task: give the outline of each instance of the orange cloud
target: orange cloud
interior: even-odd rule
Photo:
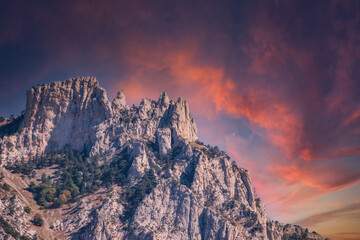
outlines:
[[[300,115],[293,111],[287,102],[282,102],[276,94],[265,90],[258,86],[254,85],[246,86],[241,90],[235,80],[227,76],[222,68],[205,65],[200,65],[195,62],[196,51],[190,51],[196,46],[189,46],[185,52],[172,47],[165,44],[165,49],[161,49],[149,50],[141,49],[136,45],[132,48],[127,47],[129,57],[128,61],[137,66],[135,72],[130,76],[126,76],[126,81],[119,81],[119,88],[124,88],[127,94],[131,99],[135,99],[141,96],[156,95],[153,89],[166,88],[179,95],[184,95],[185,98],[190,101],[193,112],[211,117],[222,113],[226,113],[235,117],[246,117],[253,123],[267,130],[268,136],[273,143],[288,153],[292,153],[294,146],[298,146],[301,135],[302,124]],[[160,72],[166,75],[167,80],[161,78],[158,80],[153,77],[154,72],[156,73]],[[160,60],[153,60],[159,56]]]
[[[360,223],[360,203],[353,203],[353,204],[340,208],[338,208],[335,210],[325,212],[318,214],[313,215],[301,220],[296,223],[297,224],[304,226],[314,226],[322,222],[326,222],[330,219],[334,220],[336,218],[347,218],[356,219],[358,223],[359,221]],[[359,234],[360,237],[360,231],[358,234]]]
[[[119,89],[123,89],[130,103],[138,103],[141,97],[156,99],[161,91],[167,91],[172,98],[183,97],[189,101],[192,113],[202,121],[200,126],[202,138],[209,139],[214,143],[224,144],[228,151],[239,164],[251,170],[256,188],[270,206],[279,206],[275,212],[280,212],[297,204],[346,187],[359,181],[358,163],[354,160],[360,153],[359,69],[360,47],[358,5],[334,1],[329,4],[302,2],[267,2],[260,5],[244,1],[225,2],[221,4],[214,2],[184,4],[180,1],[173,4],[131,1],[93,3],[78,1],[72,5],[56,3],[36,4],[14,4],[2,13],[3,26],[14,26],[0,29],[0,44],[11,43],[9,52],[3,52],[3,73],[7,92],[13,93],[20,79],[31,79],[26,85],[36,84],[39,80],[44,81],[63,80],[63,72],[70,77],[81,75],[96,75],[113,97]],[[224,126],[228,119],[246,119],[241,123],[252,131],[248,139],[237,136],[239,126]],[[15,64],[9,64],[9,56],[15,55]],[[5,99],[8,93],[0,92],[1,100]],[[18,63],[27,56],[30,60]],[[21,71],[12,71],[20,65]]]
[[[358,173],[352,174],[345,172],[340,169],[330,169],[322,168],[321,170],[313,167],[309,169],[308,166],[304,166],[300,167],[294,164],[290,164],[286,165],[274,165],[269,169],[279,176],[281,176],[288,181],[294,183],[301,183],[307,186],[315,188],[323,192],[329,192],[338,190],[348,185],[360,180],[360,177]],[[336,177],[334,180],[334,175]]]
[[[350,124],[356,120],[360,118],[360,109],[358,109],[356,110],[346,118],[345,119],[343,122],[343,126],[346,126]]]

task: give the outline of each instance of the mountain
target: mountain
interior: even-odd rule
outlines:
[[[158,101],[143,99],[138,107],[126,105],[125,96],[121,90],[110,104],[105,91],[94,77],[73,79],[34,87],[27,92],[26,112],[22,115],[0,121],[0,167],[2,182],[0,206],[0,239],[197,239],[326,239],[320,235],[295,225],[283,224],[267,218],[264,205],[254,192],[248,170],[237,166],[226,153],[199,141],[195,121],[190,113],[188,103],[180,98],[176,101],[170,100],[165,93],[161,93]]]

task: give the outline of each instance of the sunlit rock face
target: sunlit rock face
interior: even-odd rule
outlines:
[[[63,82],[55,82],[32,88],[27,92],[27,99],[25,115],[18,132],[12,136],[4,137],[1,146],[1,158],[10,161],[20,157],[28,157],[41,154],[45,151],[51,149],[60,149],[66,146],[79,150],[86,148],[90,149],[93,143],[92,141],[95,134],[95,126],[112,117],[111,106],[107,99],[106,92],[98,83],[95,78],[87,77],[89,78],[80,78],[70,79]]]
[[[123,92],[124,91],[119,91],[117,94],[116,98],[114,99],[112,103],[112,107],[113,115],[119,114],[121,111],[121,110],[125,109],[126,105],[126,98]]]
[[[196,125],[194,120],[190,113],[187,102],[180,98],[176,101],[169,100],[167,93],[162,93],[157,101],[147,99],[143,99],[138,107],[134,106],[130,107],[123,105],[125,97],[120,92],[116,99],[116,104],[114,99],[113,106],[116,106],[116,111],[113,111],[113,117],[96,126],[95,142],[91,150],[92,155],[99,153],[110,155],[123,148],[130,140],[143,141],[148,141],[157,142],[159,150],[163,155],[169,152],[172,146],[176,146],[183,141],[190,142],[194,141],[198,139]]]
[[[123,146],[131,138],[148,139],[155,139],[157,130],[162,126],[170,130],[175,144],[180,138],[189,141],[197,140],[197,130],[194,120],[190,114],[187,102],[181,99],[175,102],[170,101],[166,93],[162,93],[158,101],[143,99],[139,107],[127,108],[125,96],[121,90],[111,104],[107,98],[106,91],[100,86],[94,77],[69,79],[63,82],[56,82],[32,88],[27,93],[26,112],[18,130],[15,134],[3,137],[1,141],[1,158],[10,162],[21,157],[30,157],[41,154],[48,150],[55,149],[61,149],[66,146],[78,150],[87,150],[94,154],[106,151],[115,151]],[[162,144],[160,148],[164,148],[164,154],[170,147]],[[166,141],[162,137],[160,141]]]
[[[120,186],[103,187],[100,200],[97,194],[91,194],[81,199],[57,219],[51,219],[57,232],[62,231],[67,239],[180,239],[267,239],[271,240],[296,239],[325,239],[318,234],[310,233],[298,226],[284,225],[267,218],[264,205],[256,195],[252,185],[249,172],[233,163],[226,153],[198,141],[197,128],[186,101],[180,98],[176,101],[170,100],[166,93],[161,93],[158,100],[143,99],[139,106],[127,107],[124,93],[120,91],[110,105],[105,92],[94,78],[77,78],[61,82],[57,82],[30,89],[27,94],[27,105],[25,115],[17,131],[11,135],[0,138],[2,164],[45,153],[51,149],[61,149],[66,146],[78,150],[84,150],[92,157],[97,157],[99,166],[116,161],[120,157],[129,164],[124,175],[124,184]],[[21,224],[16,228],[20,231],[37,231],[25,224],[27,220],[21,213],[24,204],[16,199],[16,214]],[[150,190],[134,203],[127,193],[137,186],[137,191],[143,191],[142,185],[149,184],[149,178],[153,181]],[[9,200],[0,200],[0,213],[6,213]],[[0,240],[3,235],[0,228]]]
[[[159,153],[162,155],[166,155],[171,149],[171,132],[170,128],[159,128],[157,132],[157,139],[159,147]]]

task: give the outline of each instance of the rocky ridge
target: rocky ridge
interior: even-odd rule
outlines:
[[[176,101],[171,101],[165,93],[161,93],[158,101],[143,99],[138,107],[127,107],[125,96],[121,90],[111,104],[108,100],[105,90],[101,88],[95,78],[77,78],[45,85],[30,89],[27,94],[26,111],[18,130],[13,134],[1,137],[0,144],[1,165],[13,164],[21,157],[29,158],[38,155],[44,154],[51,149],[59,150],[67,146],[74,149],[88,152],[89,156],[99,156],[99,166],[112,161],[119,154],[125,152],[131,164],[127,172],[128,186],[103,187],[101,200],[96,205],[94,199],[95,195],[86,196],[70,206],[65,213],[56,219],[49,219],[54,227],[51,237],[45,233],[42,237],[49,239],[61,232],[68,239],[271,239],[326,239],[318,234],[309,232],[301,227],[281,224],[266,217],[265,207],[255,193],[252,186],[249,172],[233,163],[225,152],[204,144],[198,140],[196,124],[190,113],[188,103],[180,98]],[[153,174],[155,183],[151,190],[134,206],[122,195],[128,189],[140,184],[150,170]],[[8,200],[0,200],[0,213],[6,217]],[[0,239],[5,236],[0,227]],[[30,235],[37,230],[25,225],[32,231]],[[25,215],[23,222],[29,222]],[[12,174],[0,167],[1,171]]]
[[[105,90],[101,88],[95,78],[79,78],[77,79],[70,79],[63,82],[56,82],[31,88],[27,93],[27,99],[25,115],[16,133],[2,138],[1,144],[0,157],[6,161],[12,161],[20,158],[24,156],[31,156],[40,155],[50,149],[58,149],[62,148],[66,145],[74,149],[90,148],[92,146],[95,132],[93,127],[111,117],[111,106],[107,99]]]

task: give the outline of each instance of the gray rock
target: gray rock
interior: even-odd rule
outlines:
[[[121,110],[125,109],[126,105],[126,98],[122,90],[120,90],[117,94],[116,98],[113,100],[112,105],[113,115],[118,114]]]
[[[159,128],[157,131],[157,142],[158,140],[159,153],[162,155],[166,155],[171,149],[171,132],[170,128]]]
[[[166,93],[161,93],[158,101],[143,99],[138,107],[127,107],[124,94],[121,90],[110,106],[105,91],[94,78],[79,78],[45,85],[28,90],[26,112],[18,131],[11,135],[0,138],[0,156],[3,163],[17,161],[21,156],[29,157],[46,152],[51,149],[62,149],[65,145],[77,150],[88,149],[90,156],[99,155],[105,160],[98,165],[114,160],[117,155],[125,153],[131,165],[127,173],[127,185],[122,187],[117,186],[107,194],[104,201],[99,204],[97,194],[104,197],[104,193],[96,193],[85,197],[70,210],[57,219],[50,219],[56,230],[64,232],[68,239],[223,239],[267,239],[271,240],[290,239],[325,239],[318,234],[310,233],[298,226],[282,224],[267,218],[264,205],[254,192],[249,172],[231,163],[228,156],[216,148],[205,146],[198,141],[197,128],[186,101],[180,98],[176,102],[169,99]],[[20,232],[36,232],[26,222],[28,218],[21,216],[24,203],[16,200],[0,200],[0,210],[2,214],[7,214],[10,202],[15,208],[15,214],[7,219],[19,222],[15,225]],[[143,195],[145,188],[139,185],[151,172],[155,186]],[[141,196],[138,202],[130,202],[126,192],[137,186]]]
[[[82,78],[70,79],[63,82],[56,82],[32,88],[27,93],[27,99],[25,115],[19,130],[16,134],[9,136],[5,136],[2,140],[0,148],[0,157],[6,161],[13,161],[22,157],[29,157],[43,154],[46,150],[57,149],[61,149],[66,146],[79,150],[85,148],[90,149],[93,144],[92,140],[95,133],[95,126],[112,117],[110,103],[108,102],[105,90],[100,86],[95,78]]]
[[[137,182],[146,172],[146,171],[150,169],[149,161],[146,152],[144,143],[140,142],[141,143],[135,143],[131,146],[130,147],[130,158],[132,159],[132,163],[128,173],[129,175],[130,180],[133,184]]]

